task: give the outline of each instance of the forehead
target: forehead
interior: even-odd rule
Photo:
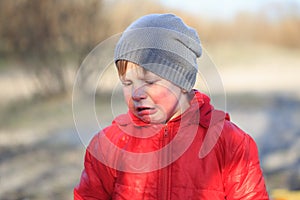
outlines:
[[[130,78],[129,77],[143,78],[152,77],[158,77],[157,75],[151,72],[146,70],[142,67],[134,63],[130,62],[128,62],[126,68],[126,70],[123,76],[124,78],[126,77]]]

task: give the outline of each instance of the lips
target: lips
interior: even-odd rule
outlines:
[[[139,106],[137,107],[136,108],[137,114],[141,116],[144,115],[148,115],[152,114],[156,112],[155,109],[155,108],[144,106]]]
[[[150,110],[152,108],[148,107],[138,107],[136,108],[138,112],[146,110]]]

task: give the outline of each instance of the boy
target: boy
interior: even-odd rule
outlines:
[[[110,126],[104,129],[93,138],[86,152],[85,161],[85,168],[82,174],[80,182],[74,190],[74,199],[179,199],[224,200],[245,199],[249,200],[268,199],[263,176],[260,167],[256,145],[252,138],[230,122],[228,115],[213,108],[208,97],[196,90],[192,89],[195,83],[197,72],[197,64],[196,59],[201,56],[202,51],[199,38],[195,30],[189,27],[177,16],[170,14],[151,14],[140,18],[127,28],[120,39],[115,50],[115,61],[120,79],[123,85],[123,92],[128,108],[128,113],[117,117]],[[202,148],[210,149],[204,154],[200,152]],[[206,138],[212,135],[214,139],[207,142]]]

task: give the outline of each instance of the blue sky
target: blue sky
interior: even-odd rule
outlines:
[[[272,4],[276,4],[280,5],[279,9],[288,5],[293,5],[297,4],[298,13],[300,14],[300,0],[238,0],[181,0],[160,0],[162,4],[167,6],[171,8],[181,9],[207,17],[212,18],[216,18],[231,19],[236,13],[245,11],[254,13],[260,10],[264,6]]]

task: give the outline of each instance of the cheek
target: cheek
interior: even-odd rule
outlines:
[[[123,95],[127,105],[129,106],[131,103],[130,102],[132,101],[131,98],[132,100],[131,95],[131,91],[129,89],[125,88],[123,88]]]
[[[152,97],[154,97],[153,99],[156,104],[159,104],[166,108],[171,107],[178,101],[178,94],[177,96],[178,91],[176,89],[164,87],[161,87],[154,90],[156,92],[153,92]]]

